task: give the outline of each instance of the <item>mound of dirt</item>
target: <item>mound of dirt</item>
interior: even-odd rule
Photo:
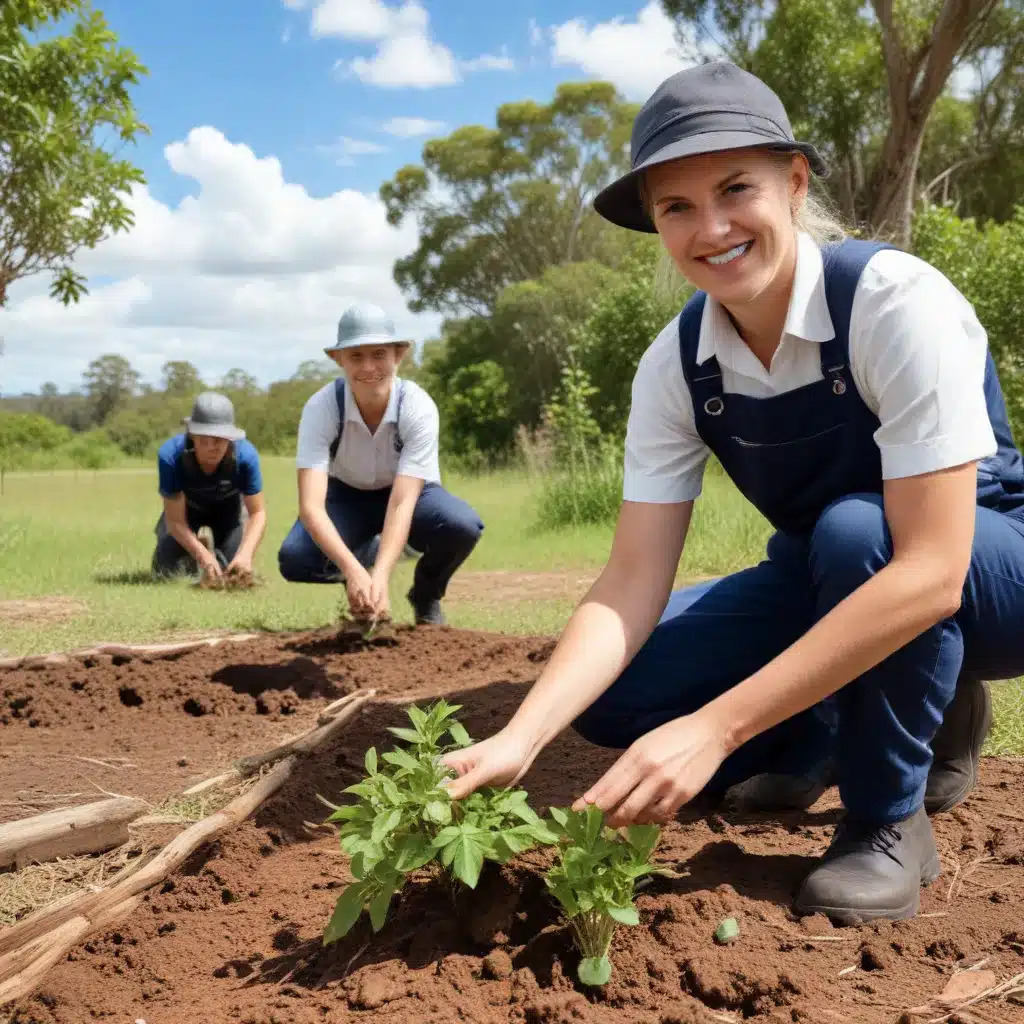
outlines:
[[[131,921],[75,950],[13,1014],[16,1024],[76,1024],[91,1019],[260,1024],[366,1020],[386,1024],[508,1024],[706,1024],[711,1021],[896,1023],[940,993],[951,975],[983,960],[999,980],[1024,972],[1024,935],[1018,907],[1024,895],[1024,819],[1019,810],[1024,761],[987,761],[980,790],[964,805],[934,821],[946,871],[924,894],[921,916],[911,921],[835,930],[821,917],[798,922],[788,908],[799,881],[825,846],[837,813],[834,791],[810,811],[772,818],[692,810],[666,829],[656,856],[682,877],[656,880],[637,897],[641,926],[619,929],[613,947],[614,977],[603,990],[579,986],[572,940],[543,886],[544,855],[535,853],[483,877],[477,891],[453,904],[448,889],[427,872],[416,874],[375,936],[364,919],[343,941],[325,950],[319,937],[348,874],[316,794],[332,799],[361,775],[364,749],[390,743],[386,728],[404,721],[404,701],[442,695],[465,707],[460,716],[473,736],[484,736],[507,721],[551,650],[547,642],[442,630],[399,631],[394,645],[356,647],[330,633],[262,639],[233,649],[195,652],[168,666],[142,661],[77,670],[53,668],[0,683],[17,701],[30,694],[38,728],[10,710],[2,738],[20,741],[71,728],[69,702],[97,727],[132,722],[138,747],[181,725],[181,734],[219,722],[245,732],[266,720],[254,702],[286,695],[315,706],[349,688],[376,686],[382,693],[331,745],[303,763],[284,789],[252,819],[222,841],[198,852],[183,870],[149,894]],[[616,756],[567,734],[544,751],[525,781],[537,808],[572,801]],[[722,947],[711,938],[720,920],[732,916],[740,922],[740,939]],[[1020,1020],[1020,1007],[981,1005],[976,1020]],[[213,702],[199,718],[180,705],[186,699]],[[144,703],[121,699],[126,687]],[[917,1019],[942,1016],[941,1007]]]

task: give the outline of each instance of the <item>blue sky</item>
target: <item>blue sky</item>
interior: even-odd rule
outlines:
[[[45,379],[75,387],[88,360],[106,351],[122,352],[154,383],[166,358],[190,358],[212,384],[231,366],[244,366],[265,382],[289,374],[302,359],[317,356],[346,302],[361,297],[384,304],[407,334],[421,340],[437,331],[437,316],[410,314],[389,273],[393,260],[415,246],[415,225],[389,229],[376,193],[379,185],[403,164],[418,161],[424,139],[466,123],[491,123],[500,103],[526,98],[547,101],[560,81],[593,77],[612,79],[630,98],[643,99],[665,75],[682,65],[670,27],[656,2],[618,0],[514,0],[501,4],[444,0],[96,0],[116,32],[150,69],[134,97],[150,132],[133,155],[146,174],[148,186],[133,196],[136,229],[109,241],[78,261],[92,283],[90,297],[78,308],[63,311],[47,298],[44,277],[20,283],[0,319],[6,352],[0,360],[0,392],[35,390]]]

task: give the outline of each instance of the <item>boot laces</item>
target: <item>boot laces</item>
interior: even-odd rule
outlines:
[[[844,819],[837,827],[829,852],[875,851],[897,860],[892,851],[902,838],[902,831],[897,824],[871,824]]]

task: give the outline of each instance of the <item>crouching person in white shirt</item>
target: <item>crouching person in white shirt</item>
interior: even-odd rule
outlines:
[[[299,426],[297,450],[299,517],[279,549],[281,575],[293,582],[346,583],[351,614],[364,619],[390,616],[389,578],[407,543],[421,554],[408,596],[418,624],[444,624],[441,602],[451,577],[474,549],[484,527],[478,515],[466,502],[448,493],[439,483],[439,411],[430,396],[414,382],[399,378],[396,371],[410,344],[396,339],[393,324],[378,306],[352,306],[341,317],[336,345],[325,350],[345,374],[315,393],[305,405]]]

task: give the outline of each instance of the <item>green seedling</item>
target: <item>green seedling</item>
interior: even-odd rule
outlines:
[[[730,917],[723,920],[716,929],[714,936],[716,943],[723,945],[736,941],[739,937],[740,933],[740,926],[735,918]]]
[[[344,791],[357,797],[357,801],[338,808],[327,821],[340,823],[339,836],[342,850],[351,857],[351,871],[356,880],[341,893],[323,938],[326,945],[337,940],[352,928],[365,908],[375,933],[383,926],[393,895],[402,889],[409,873],[434,862],[452,880],[475,889],[485,861],[504,862],[539,843],[554,843],[557,837],[528,805],[526,791],[483,788],[461,802],[452,802],[445,784],[451,773],[440,761],[444,753],[472,743],[464,727],[453,717],[461,708],[441,700],[425,711],[415,705],[407,709],[413,728],[394,727],[389,730],[404,744],[378,756],[374,747],[365,754],[365,778]]]
[[[592,987],[606,984],[613,973],[608,953],[617,925],[638,925],[639,917],[633,902],[635,881],[657,870],[649,861],[661,833],[658,825],[635,825],[619,831],[603,826],[603,812],[592,805],[580,812],[551,808],[551,825],[559,838],[556,860],[545,876],[546,885],[559,902],[572,928],[576,946],[582,957],[577,973],[581,982]]]

